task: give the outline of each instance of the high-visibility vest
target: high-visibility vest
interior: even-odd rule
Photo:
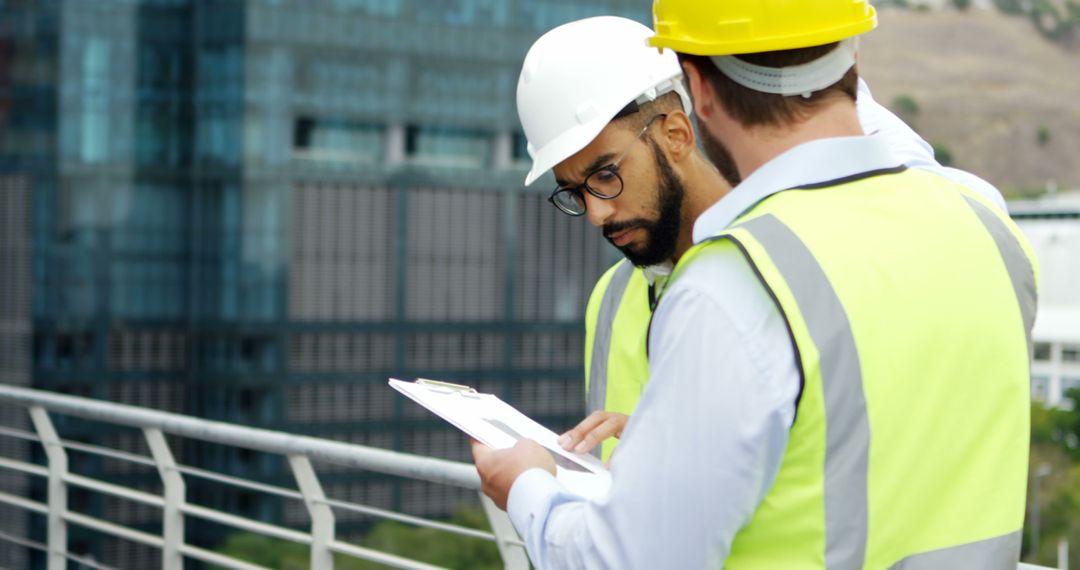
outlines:
[[[624,259],[607,271],[598,281],[590,297],[586,312],[585,374],[587,413],[604,410],[631,415],[648,380],[647,337],[652,312],[650,286],[642,271]],[[609,459],[618,440],[608,439],[598,449],[603,460]]]
[[[1029,442],[1030,333],[1035,315],[1037,266],[1032,250],[1012,221],[979,195],[932,173],[896,168],[780,192],[759,203],[715,238],[692,247],[676,267],[672,282],[706,252],[721,250],[747,259],[786,320],[803,382],[789,439],[776,479],[747,525],[736,534],[724,566],[731,569],[878,568],[927,569],[1014,569],[1018,560],[1024,514]]]

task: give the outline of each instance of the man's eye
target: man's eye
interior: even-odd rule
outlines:
[[[591,178],[595,183],[604,183],[612,181],[616,178],[616,167],[613,166],[596,172]]]

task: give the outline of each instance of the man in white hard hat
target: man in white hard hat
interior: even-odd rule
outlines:
[[[525,182],[529,185],[553,168],[558,186],[549,199],[564,214],[587,217],[626,258],[601,277],[588,304],[586,323],[586,383],[589,418],[566,438],[566,445],[586,451],[610,435],[617,435],[639,399],[648,375],[645,340],[653,305],[672,262],[690,246],[692,221],[731,187],[696,148],[693,127],[688,117],[690,105],[676,57],[645,46],[650,29],[634,21],[615,17],[596,17],[570,23],[547,32],[532,47],[522,69],[517,92],[517,107],[534,162]],[[609,458],[615,439],[605,441],[603,458]]]
[[[537,568],[1015,568],[1022,528],[1031,327],[1035,302],[1035,263],[1029,246],[994,201],[938,170],[909,168],[876,136],[867,136],[856,111],[854,52],[845,40],[876,26],[875,10],[865,2],[848,0],[735,0],[707,3],[690,0],[656,0],[657,45],[702,58],[685,58],[699,120],[714,143],[709,154],[741,183],[694,222],[696,245],[682,253],[654,316],[649,347],[650,382],[612,461],[612,488],[606,497],[587,501],[568,492],[553,478],[554,464],[548,452],[530,440],[498,452],[474,443],[473,450],[485,494],[507,509]],[[638,162],[654,145],[636,142],[639,135],[667,137],[667,114],[588,146],[554,167],[563,184],[578,185],[591,174],[592,157],[639,145],[621,164],[639,163],[634,179],[655,183],[660,176]],[[611,218],[657,192],[628,182],[619,196],[580,194],[585,209],[611,202]],[[645,236],[618,234],[617,243],[628,245]]]
[[[691,109],[676,56],[669,50],[665,54],[645,44],[652,31],[635,21],[615,17],[597,17],[576,21],[553,29],[535,42],[524,61],[517,92],[518,111],[534,162],[525,181],[530,185],[554,167],[558,186],[550,201],[565,214],[587,217],[627,257],[602,275],[591,295],[586,313],[585,375],[588,417],[563,437],[564,447],[582,452],[603,450],[602,459],[609,459],[629,414],[633,412],[648,379],[647,341],[649,320],[672,266],[691,245],[693,221],[730,189],[729,181],[739,178],[735,170],[718,172],[695,147],[695,134],[686,117]],[[863,84],[859,99],[859,116],[866,131],[883,140],[907,164],[939,168],[928,145],[894,115],[876,103]],[[997,201],[1001,198],[992,187],[976,179]]]

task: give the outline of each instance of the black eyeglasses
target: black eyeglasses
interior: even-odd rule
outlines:
[[[547,199],[562,212],[572,216],[580,216],[585,214],[587,209],[584,191],[600,199],[609,200],[618,197],[624,189],[624,183],[618,171],[619,165],[629,152],[637,141],[641,138],[656,119],[666,117],[665,113],[654,115],[639,132],[623,152],[611,163],[598,168],[587,174],[582,184],[574,186],[557,187]]]

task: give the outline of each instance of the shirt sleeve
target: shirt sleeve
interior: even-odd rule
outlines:
[[[1003,212],[1007,213],[1006,203],[1001,193],[990,183],[971,173],[940,164],[935,157],[932,146],[927,142],[902,120],[874,99],[866,82],[860,78],[858,84],[857,101],[856,106],[859,119],[865,134],[883,140],[894,156],[903,164],[909,167],[933,172],[966,187],[988,199]]]
[[[507,503],[511,519],[525,540],[533,562],[538,568],[693,568],[722,566],[736,533],[746,524],[772,484],[784,453],[800,382],[785,322],[741,255],[733,251],[705,252],[666,292],[654,316],[650,350],[650,382],[612,459],[612,487],[608,497],[590,502],[568,493],[548,474],[537,469],[524,474],[514,483]]]
[[[892,153],[901,163],[911,167],[938,165],[931,145],[927,142],[902,120],[874,99],[866,82],[860,78],[858,84],[856,107],[859,120],[865,134],[883,140]]]

